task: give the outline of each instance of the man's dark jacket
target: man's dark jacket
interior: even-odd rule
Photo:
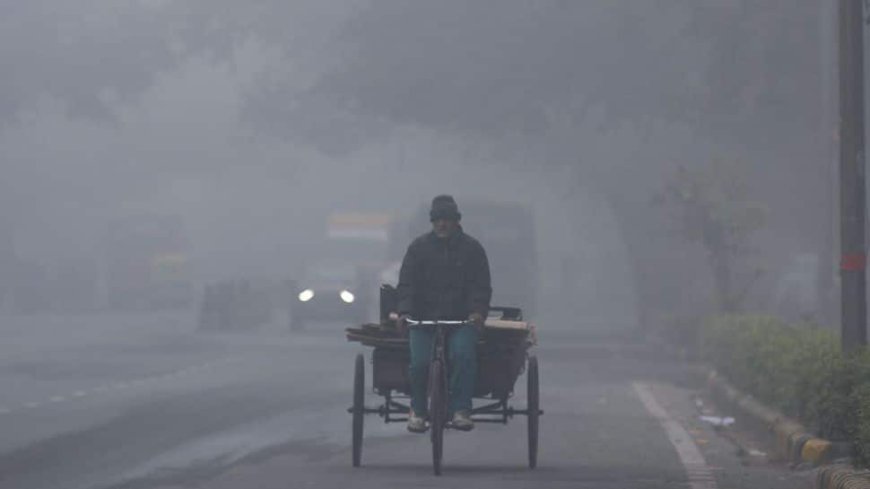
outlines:
[[[407,250],[401,267],[398,288],[399,312],[418,319],[464,320],[474,311],[486,317],[492,293],[488,260],[484,249],[480,243],[460,229],[449,238],[438,238],[433,231],[414,240]]]

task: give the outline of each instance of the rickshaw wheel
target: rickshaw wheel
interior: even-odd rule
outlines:
[[[360,467],[361,459],[364,413],[364,385],[365,381],[364,368],[364,356],[358,353],[355,360],[354,377],[353,406],[352,413],[352,462],[354,467]]]
[[[539,425],[540,408],[539,397],[539,374],[537,357],[531,354],[528,358],[527,377],[528,385],[527,389],[528,431],[528,450],[529,468],[534,469],[537,464]]]
[[[433,361],[430,367],[430,375],[429,384],[431,388],[430,397],[429,401],[430,405],[429,411],[433,462],[433,470],[436,477],[441,475],[443,449],[443,440],[446,418],[446,393],[444,371],[443,365],[438,361]]]

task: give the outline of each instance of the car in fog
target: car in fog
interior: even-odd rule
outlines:
[[[323,261],[310,264],[301,278],[294,281],[293,294],[289,311],[291,329],[300,330],[313,321],[326,322],[338,322],[356,324],[363,322],[367,317],[370,298],[361,269],[352,263],[346,263],[334,261]]]

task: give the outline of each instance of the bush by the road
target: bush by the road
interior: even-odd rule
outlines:
[[[837,336],[829,331],[802,324],[792,325],[774,317],[735,315],[711,318],[702,326],[701,339],[703,356],[737,387],[771,406],[800,421],[819,436],[834,440],[852,440],[855,445],[856,461],[865,466],[870,465],[870,352],[865,350],[848,356],[841,353]]]

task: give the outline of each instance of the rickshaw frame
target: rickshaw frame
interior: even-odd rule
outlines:
[[[478,373],[474,399],[486,402],[471,409],[471,418],[476,423],[506,424],[515,416],[526,416],[528,423],[528,466],[533,469],[537,466],[539,419],[543,412],[540,408],[539,368],[536,356],[528,351],[532,344],[525,336],[518,335],[515,341],[488,342],[485,334],[478,344]],[[354,468],[361,465],[363,419],[364,415],[378,415],[386,423],[407,422],[410,409],[410,390],[408,378],[409,353],[406,345],[375,346],[370,357],[373,369],[372,384],[373,392],[382,398],[382,402],[375,406],[365,405],[365,356],[360,352],[355,358],[353,404],[347,411],[352,415],[352,461]],[[442,429],[450,429],[449,423],[445,421],[429,428],[433,447],[433,470],[436,475],[441,475]],[[446,377],[448,365],[438,368],[436,362],[443,362],[445,357],[437,358],[434,353],[439,342],[443,342],[443,333],[439,333],[440,340],[434,342],[430,370],[430,402],[443,403],[446,412],[447,395],[445,386],[443,395],[436,400],[432,394],[432,375],[437,370],[441,370],[441,383]],[[514,408],[509,401],[513,398],[514,385],[522,373],[527,373],[526,409]],[[522,314],[518,308],[506,308],[494,307],[493,310],[502,312],[502,317],[511,320],[521,320]]]

